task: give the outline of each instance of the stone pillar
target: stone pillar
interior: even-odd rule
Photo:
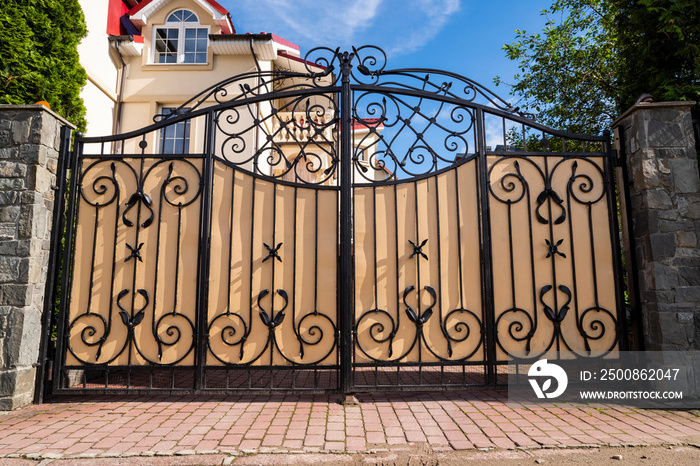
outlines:
[[[33,399],[42,331],[42,315],[49,254],[55,179],[61,138],[61,128],[69,123],[41,105],[16,106],[12,105],[0,105],[0,410],[10,410],[32,403]]]
[[[690,110],[694,102],[661,102],[657,103],[638,103],[613,122],[619,151],[627,170],[628,202],[621,195],[623,211],[629,210],[630,225],[623,229],[624,242],[633,246],[634,257],[627,256],[627,266],[636,265],[636,277],[628,273],[628,281],[636,279],[644,340],[644,348],[651,351],[668,350],[688,350],[700,348],[700,250],[697,245],[700,234],[700,178],[698,173],[697,154]]]

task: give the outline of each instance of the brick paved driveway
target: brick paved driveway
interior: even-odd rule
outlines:
[[[14,412],[0,414],[0,457],[46,458],[174,455],[255,452],[373,451],[398,450],[419,446],[429,451],[462,450],[481,448],[499,449],[631,444],[677,444],[700,442],[700,411],[644,410],[610,406],[535,405],[526,407],[509,407],[504,392],[483,390],[469,392],[381,394],[359,396],[360,406],[341,406],[330,396],[235,396],[223,397],[179,396],[55,398],[46,404],[28,407]]]

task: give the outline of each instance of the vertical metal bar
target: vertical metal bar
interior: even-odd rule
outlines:
[[[292,288],[291,311],[292,315],[291,319],[292,323],[292,328],[300,346],[300,354],[303,349],[303,342],[297,326],[296,304],[297,296],[296,280],[297,272],[297,232],[298,224],[297,219],[298,201],[298,187],[294,186],[293,226],[292,241]],[[296,388],[296,383],[298,371],[297,370],[293,370],[292,388]],[[316,197],[318,196],[318,192],[316,190]],[[316,309],[316,305],[314,305],[314,310]],[[315,214],[317,217],[317,210]],[[317,235],[317,230],[315,234]]]
[[[43,403],[44,389],[47,367],[47,355],[53,319],[53,312],[56,299],[55,288],[61,265],[60,259],[62,250],[61,240],[63,236],[66,188],[68,183],[67,170],[70,154],[70,145],[72,130],[67,126],[62,126],[61,131],[61,140],[58,158],[58,162],[52,219],[53,224],[51,233],[49,258],[47,269],[42,316],[42,330],[35,388],[34,403],[39,404]]]
[[[351,61],[355,55],[346,53],[340,57],[342,76],[340,102],[340,152],[339,157],[340,175],[339,179],[340,197],[340,208],[339,269],[339,280],[338,284],[340,323],[340,389],[343,394],[348,394],[353,386],[352,359],[352,313],[353,309],[352,276],[352,203],[351,192],[352,188],[351,167],[352,148],[351,129],[351,96],[350,81]]]
[[[340,371],[340,364],[341,352],[339,347],[340,345],[339,338],[340,340],[340,323],[341,319],[340,314],[340,307],[338,286],[336,286],[336,307],[335,312],[336,324],[338,329],[335,336],[338,349],[336,352],[336,365],[337,369],[335,375],[335,380],[336,384],[335,388],[340,389],[341,378]],[[334,244],[338,245],[338,255],[336,258],[336,275],[337,283],[339,283],[340,275],[339,277],[340,272],[339,267],[340,267],[339,252],[339,221],[335,221],[335,239]],[[339,189],[335,192],[335,212],[340,212],[340,192]]]
[[[71,279],[71,273],[73,265],[71,260],[74,256],[74,237],[75,231],[77,206],[79,198],[78,193],[79,180],[81,176],[80,169],[80,158],[83,148],[83,144],[80,140],[83,134],[76,133],[75,142],[73,150],[70,154],[70,185],[68,193],[68,212],[66,217],[65,238],[62,263],[63,267],[61,281],[61,293],[59,307],[59,316],[57,326],[57,339],[56,358],[57,364],[54,365],[53,384],[53,390],[61,388],[61,380],[63,376],[63,370],[65,363],[65,348],[67,348],[67,337],[64,333],[68,317]]]
[[[643,349],[641,348],[629,348],[626,310],[623,295],[623,283],[621,279],[622,268],[622,253],[620,245],[621,237],[618,222],[618,209],[617,196],[624,199],[627,207],[626,212],[630,222],[629,193],[627,189],[626,170],[626,164],[623,158],[620,164],[620,176],[616,176],[613,160],[613,153],[610,138],[610,130],[605,130],[602,135],[607,138],[603,143],[603,148],[606,155],[606,161],[605,170],[609,173],[606,185],[607,189],[609,219],[610,225],[614,272],[616,301],[618,309],[616,330],[620,338],[620,348],[624,351],[631,349]],[[632,304],[636,300],[637,281],[633,279],[633,284],[628,283],[628,295]],[[627,266],[636,272],[636,260],[632,259],[636,251],[630,247],[630,261]],[[635,319],[633,319],[632,331],[640,332],[639,320],[635,323]],[[620,126],[620,148],[622,154],[623,144],[623,128]],[[633,239],[630,231],[628,235],[631,247]],[[643,338],[639,338],[639,342],[643,345]],[[638,332],[635,337],[642,334]],[[634,306],[631,311],[634,312]]]
[[[276,247],[276,242],[277,191],[277,184],[273,182],[272,205],[272,211],[271,246],[274,250]],[[274,322],[275,314],[275,296],[276,292],[275,285],[275,257],[271,257],[270,263],[271,267],[271,273],[270,278],[271,282],[270,301],[270,320]],[[270,388],[274,388],[273,366],[274,362],[274,349],[277,345],[276,340],[276,332],[274,331],[270,333],[270,376]]]
[[[133,259],[133,272],[131,286],[131,305],[130,318],[134,320],[135,308],[135,301],[137,293],[137,273],[139,261]],[[147,228],[140,221],[143,202],[138,202],[136,210],[135,234],[134,244],[139,245],[139,235],[142,228]],[[144,193],[144,171],[145,167],[144,158],[140,158],[139,165],[137,187],[138,192]],[[128,354],[127,365],[131,366],[133,362],[132,355],[137,342],[133,332],[127,340]],[[94,236],[95,238],[97,234],[97,224],[96,222]],[[147,147],[145,144],[142,148],[142,155]],[[96,207],[96,215],[99,208],[100,207]],[[142,138],[145,142],[145,133]],[[90,273],[94,273],[93,269]]]
[[[257,177],[252,177],[251,198],[251,203],[250,216],[251,220],[250,227],[250,235],[249,250],[250,256],[249,267],[249,291],[248,295],[249,299],[248,316],[248,328],[241,343],[241,353],[243,350],[243,346],[247,338],[252,331],[253,325],[253,307],[254,303],[253,292],[253,281],[254,259],[253,247],[255,227],[255,203],[256,183]],[[247,377],[248,388],[251,388],[251,372],[249,368],[246,373]]]
[[[556,254],[551,254],[552,274],[552,288],[553,294],[554,312],[558,313],[560,309],[558,295],[559,290],[557,276],[558,278],[556,263]],[[556,243],[554,235],[554,227],[555,221],[553,216],[552,203],[552,197],[547,195],[548,228],[549,232],[549,240],[552,245]],[[553,190],[552,183],[553,172],[549,171],[548,155],[544,155],[544,162],[545,187]],[[560,327],[556,326],[555,331],[557,358],[560,357],[559,352],[563,350],[561,346],[563,338]],[[596,282],[595,275],[595,264],[594,267],[594,287]],[[546,135],[543,131],[543,141],[546,141]],[[596,288],[595,297],[597,303],[597,290]],[[593,233],[590,227],[591,239]],[[546,144],[543,149],[547,150]],[[595,254],[592,248],[592,254]],[[589,227],[591,226],[589,222]]]
[[[435,201],[436,223],[437,257],[438,283],[437,302],[439,321],[443,335],[447,341],[447,345],[451,345],[446,329],[446,323],[443,319],[442,286],[441,274],[442,276],[441,245],[440,209],[439,194],[439,176],[433,177],[435,187],[434,191]],[[445,381],[444,366],[441,366],[440,383],[444,385]]]
[[[199,242],[199,256],[197,290],[197,304],[196,317],[197,327],[196,331],[197,345],[197,352],[195,356],[196,368],[194,385],[195,390],[202,390],[204,386],[204,371],[206,344],[205,345],[208,311],[208,290],[212,209],[211,204],[213,181],[213,159],[214,133],[216,126],[214,122],[215,114],[210,111],[207,115],[206,125],[205,156],[202,166],[202,185],[201,216]]]
[[[375,309],[379,309],[378,296],[378,274],[377,251],[377,221],[376,223],[377,215],[377,198],[376,185],[372,185],[372,191],[373,207],[372,211],[373,239],[374,278],[374,303]],[[375,363],[374,370],[374,386],[377,387],[379,378],[379,365]],[[365,376],[366,372],[363,372],[363,380]],[[390,340],[390,345],[394,342]],[[387,301],[387,310],[388,308],[388,299]],[[388,284],[388,278],[387,280],[387,286]]]
[[[479,172],[480,202],[480,215],[482,235],[482,281],[484,316],[487,333],[486,341],[487,347],[487,380],[489,385],[496,385],[496,341],[495,312],[493,300],[493,278],[492,274],[493,268],[490,223],[490,216],[487,159],[485,147],[485,120],[483,110],[476,108],[476,124],[478,136],[477,159]]]
[[[419,218],[418,192],[418,182],[414,180],[413,184],[415,225],[416,245],[421,245],[418,216]],[[416,253],[416,280],[417,296],[416,315],[420,318],[422,309],[421,308],[421,290],[420,262],[421,256]],[[418,362],[418,385],[422,385],[422,344],[423,336],[422,327],[417,329]]]
[[[398,183],[394,183],[392,186],[394,209],[394,224],[396,240],[395,243],[395,252],[394,256],[395,264],[395,272],[397,296],[401,295],[400,278],[399,241],[398,201],[397,190]],[[401,323],[401,314],[400,303],[397,302],[396,315],[396,320],[394,329],[400,329]],[[397,364],[400,362],[397,359],[396,374],[396,386],[400,386],[401,370],[401,366]],[[387,385],[390,385],[391,380],[388,374],[386,375]],[[390,340],[390,345],[393,345],[393,337]],[[387,246],[387,252],[389,249]]]

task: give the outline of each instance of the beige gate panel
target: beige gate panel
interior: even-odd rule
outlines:
[[[439,243],[432,247],[440,252],[434,255],[439,268],[431,273],[434,281],[437,277],[440,288],[441,316],[444,339],[436,338],[435,341],[442,341],[443,349],[439,354],[448,356],[450,360],[485,361],[484,329],[485,321],[482,297],[482,282],[479,207],[477,167],[476,161],[469,161],[450,171],[436,177],[435,195],[430,203],[434,202],[439,218],[435,223],[438,229],[435,233]],[[451,280],[447,285],[444,280]]]
[[[521,157],[514,156],[509,158],[489,157],[489,198],[492,247],[497,356],[499,360],[507,359],[507,352],[529,352],[533,357],[550,356],[557,351],[574,351],[584,356],[614,349],[617,341],[615,296],[613,270],[613,247],[610,237],[608,202],[602,166],[593,158],[571,158],[535,156]]]
[[[194,361],[197,269],[186,265],[198,263],[202,160],[192,159],[163,160],[139,159],[101,160],[86,158],[83,162],[76,231],[75,255],[69,316],[69,353],[66,360],[67,365],[94,364],[123,365],[192,365]]]
[[[336,284],[337,266],[337,192],[332,189],[303,188],[267,181],[233,169],[216,161],[214,175],[211,266],[209,290],[207,366],[230,365],[279,366],[313,364],[322,365],[337,364],[336,344],[337,312]]]
[[[566,337],[567,341],[576,341],[571,349],[585,356],[593,352],[601,353],[617,348],[616,317],[618,313],[616,302],[614,268],[613,264],[614,256],[610,224],[610,201],[607,197],[607,192],[600,158],[572,159],[561,163],[557,168],[553,179],[555,185],[562,186],[567,185],[565,204],[569,213],[567,224],[571,239],[569,272],[566,279],[571,280],[573,295],[571,306],[575,312],[577,325],[570,325],[565,328],[569,333]]]
[[[209,279],[208,336],[207,364],[212,365],[242,362],[247,355],[250,360],[251,352],[242,351],[241,345],[249,330],[252,319],[251,270],[252,255],[251,242],[251,233],[253,178],[247,177],[221,163],[215,163],[212,198],[211,258]]]
[[[483,341],[478,203],[475,164],[468,163],[439,175],[421,180],[393,185],[355,188],[355,329],[356,341],[355,362],[361,364],[376,361],[403,363],[465,361],[483,361]]]

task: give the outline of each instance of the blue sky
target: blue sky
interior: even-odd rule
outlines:
[[[517,71],[516,64],[506,59],[502,46],[515,40],[515,28],[537,33],[544,26],[545,18],[540,15],[541,10],[552,4],[550,0],[282,0],[218,0],[229,11],[238,33],[271,32],[301,46],[302,55],[317,46],[338,47],[348,51],[351,46],[376,45],[384,49],[388,56],[388,68],[414,67],[443,69],[466,76],[484,85],[509,101],[508,90],[505,86],[496,87],[493,83],[494,76],[500,76],[508,82]]]

